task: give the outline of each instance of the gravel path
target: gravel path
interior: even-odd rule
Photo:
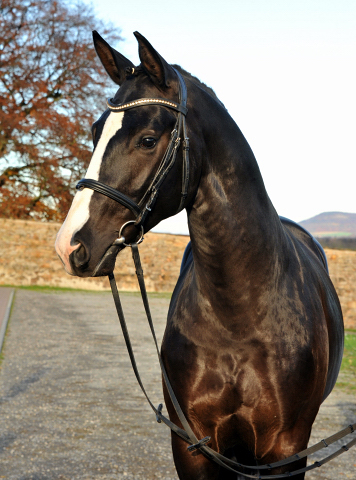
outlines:
[[[8,480],[152,480],[177,480],[170,450],[170,434],[166,426],[157,424],[153,414],[142,395],[131,368],[110,293],[56,292],[41,292],[17,290],[4,346],[0,374],[0,478]],[[126,294],[122,299],[142,377],[154,403],[158,405],[162,400],[159,367],[139,296]],[[313,443],[356,421],[355,396],[337,392],[331,395],[320,411],[313,434]],[[356,478],[356,447],[325,466],[306,476],[308,480],[334,480],[340,478]],[[164,298],[151,298],[152,312],[159,339],[162,336],[169,300]]]

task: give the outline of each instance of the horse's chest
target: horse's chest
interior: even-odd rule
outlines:
[[[254,353],[249,349],[248,345],[244,345],[213,332],[201,331],[200,335],[187,336],[178,329],[172,329],[166,333],[162,349],[162,353],[173,383],[187,395],[196,399],[202,399],[206,402],[216,405],[233,414],[240,403],[253,405],[261,392],[262,384],[260,379],[264,377],[264,383],[268,382],[268,376],[265,369],[260,367],[264,362],[257,362]]]

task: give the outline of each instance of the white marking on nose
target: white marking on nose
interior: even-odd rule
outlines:
[[[89,204],[94,191],[86,188],[77,192],[73,200],[71,207],[63,224],[57,235],[55,247],[57,253],[64,263],[65,268],[68,273],[72,273],[69,261],[69,256],[75,249],[79,247],[79,243],[75,244],[73,240],[74,236],[85,224],[89,219]],[[98,180],[103,158],[108,144],[113,137],[121,128],[124,115],[125,112],[110,112],[106,120],[100,137],[95,149],[85,177],[91,179]]]

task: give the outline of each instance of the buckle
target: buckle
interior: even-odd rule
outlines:
[[[162,423],[162,421],[160,417],[162,414],[162,412],[163,404],[159,404],[157,408],[156,419],[156,420],[158,423]]]
[[[197,443],[189,446],[187,449],[190,452],[192,452],[204,446],[211,441],[211,437],[210,436],[206,436]]]

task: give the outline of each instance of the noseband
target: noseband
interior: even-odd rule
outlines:
[[[112,102],[112,98],[107,100],[107,106],[113,112],[120,112],[141,106],[152,105],[157,105],[172,109],[178,112],[177,120],[171,133],[171,137],[168,145],[157,171],[149,187],[138,204],[118,190],[96,180],[84,178],[80,180],[76,186],[77,191],[85,188],[89,188],[110,198],[121,204],[130,210],[135,216],[134,226],[142,229],[147,216],[152,210],[157,199],[161,185],[174,164],[181,140],[181,135],[183,132],[183,154],[182,177],[182,187],[180,204],[177,213],[183,209],[188,192],[189,178],[189,139],[187,135],[185,117],[187,113],[187,89],[183,78],[178,71],[174,69],[179,81],[179,103],[164,99],[148,98],[139,99],[123,104],[116,105]]]

